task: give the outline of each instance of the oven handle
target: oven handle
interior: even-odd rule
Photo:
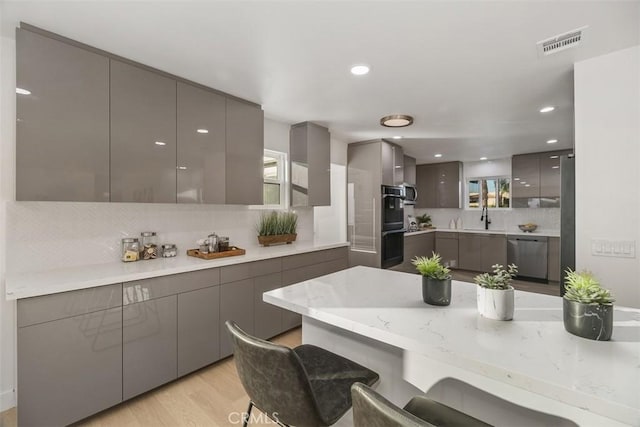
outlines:
[[[381,232],[383,237],[390,234],[404,233],[407,231],[404,229],[401,229],[397,230],[393,230]]]
[[[385,198],[396,198],[405,199],[406,197],[401,195],[385,194],[382,195],[383,200]]]

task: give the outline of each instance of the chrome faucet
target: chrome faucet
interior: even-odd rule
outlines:
[[[485,225],[485,230],[488,230],[489,228],[489,224],[491,224],[491,222],[488,215],[488,207],[486,206],[485,205],[482,209],[481,221],[484,221]]]

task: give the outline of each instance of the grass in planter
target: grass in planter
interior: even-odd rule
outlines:
[[[568,300],[584,304],[603,305],[610,305],[615,301],[609,290],[602,288],[598,280],[594,277],[592,273],[585,271],[579,273],[568,268],[565,278],[565,291],[564,298]]]
[[[296,234],[297,226],[297,214],[290,212],[280,212],[273,211],[261,214],[260,219],[256,227],[259,236],[267,236],[287,234]]]

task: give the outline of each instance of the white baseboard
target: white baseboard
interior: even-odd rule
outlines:
[[[0,392],[0,412],[5,411],[15,406],[16,406],[16,395],[15,390],[9,390]]]

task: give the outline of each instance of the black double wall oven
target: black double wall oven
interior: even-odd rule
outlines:
[[[386,186],[382,185],[382,202],[381,206],[382,228],[381,251],[381,268],[388,268],[403,262],[404,248],[404,191],[402,186]]]

